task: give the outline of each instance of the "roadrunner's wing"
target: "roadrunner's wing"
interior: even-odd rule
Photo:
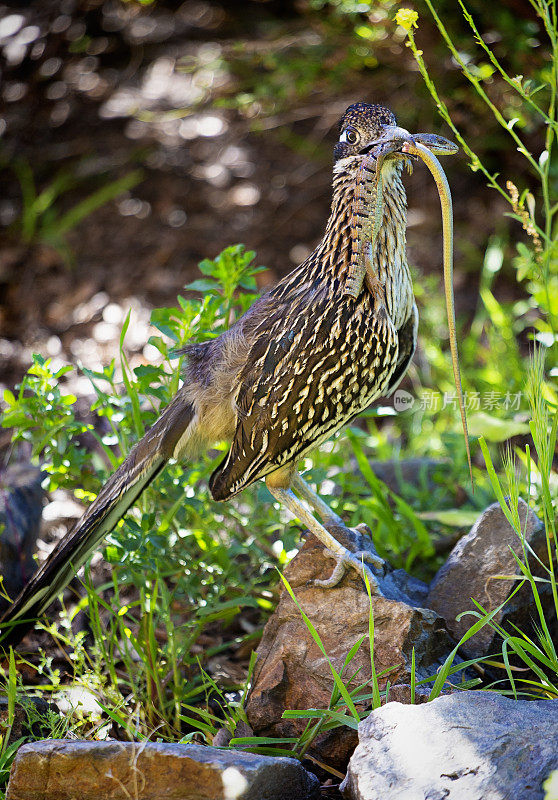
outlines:
[[[211,476],[210,487],[214,497],[224,501],[257,479],[300,457],[331,435],[383,392],[397,362],[398,342],[396,333],[386,314],[375,315],[372,297],[364,291],[358,300],[336,297],[334,303],[326,290],[313,295],[311,314],[307,308],[290,309],[289,317],[293,321],[287,332],[283,321],[257,334],[245,368],[241,374],[237,397],[238,419],[236,431],[229,453]]]

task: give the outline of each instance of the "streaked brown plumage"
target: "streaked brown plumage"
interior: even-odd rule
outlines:
[[[396,122],[393,114],[381,106],[355,104],[342,117],[340,139],[334,150],[333,201],[324,237],[309,258],[252,305],[246,314],[219,338],[187,348],[188,360],[182,389],[108,482],[73,530],[68,533],[3,618],[4,643],[17,643],[31,622],[44,611],[93,550],[170,458],[192,458],[219,440],[231,440],[230,451],[211,476],[210,488],[215,500],[227,500],[258,479],[265,476],[271,492],[322,540],[342,566],[333,573],[336,582],[345,564],[367,571],[374,586],[374,575],[332,535],[345,529],[341,521],[310,489],[295,472],[296,462],[382,395],[392,392],[404,374],[415,350],[418,319],[406,257],[406,196],[400,174],[405,160],[396,145],[382,167],[384,209],[375,252],[367,254],[375,274],[374,292],[366,282],[356,299],[344,293],[351,256],[355,178],[358,168],[379,140],[388,141]],[[297,499],[293,489],[323,518],[322,526]]]

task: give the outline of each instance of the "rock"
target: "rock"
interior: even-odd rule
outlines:
[[[334,685],[328,662],[309,632],[299,611],[287,592],[282,590],[277,608],[266,625],[258,651],[252,686],[246,708],[249,723],[257,735],[280,736],[296,736],[305,728],[306,720],[281,719],[285,709],[327,708]],[[337,671],[341,671],[348,652],[359,638],[365,637],[361,647],[346,671],[346,676],[360,670],[352,686],[364,683],[372,677],[368,643],[369,601],[362,581],[353,570],[334,588],[326,589],[313,585],[313,579],[327,577],[331,572],[331,561],[323,557],[323,547],[311,536],[285,570],[285,575],[299,602],[318,632],[326,652]],[[390,684],[409,683],[412,648],[415,647],[417,680],[432,676],[454,645],[447,633],[440,617],[428,609],[415,607],[405,590],[412,588],[415,596],[425,597],[424,585],[419,586],[402,571],[397,570],[380,579],[380,588],[386,596],[372,596],[375,631],[375,664],[378,672],[391,668],[390,674],[380,677],[380,689],[384,688],[389,677]],[[317,737],[309,754],[343,771],[357,742],[356,731],[340,728]]]
[[[513,581],[497,579],[496,575],[521,575],[520,571],[510,549],[521,556],[521,542],[507,521],[499,505],[495,503],[485,510],[467,535],[461,538],[432,582],[426,604],[444,618],[451,634],[458,641],[477,619],[467,614],[459,621],[455,618],[463,612],[475,608],[470,598],[474,598],[488,611],[495,609],[506,599],[516,586]],[[531,627],[531,620],[536,614],[530,586],[526,584],[495,617],[495,621],[504,625],[512,621],[525,631]],[[548,561],[544,526],[523,500],[519,500],[520,519],[527,541],[541,559]],[[485,626],[461,647],[460,652],[469,657],[479,657],[499,649],[495,640],[499,638],[490,626]],[[541,594],[546,594],[544,587],[540,585]]]
[[[393,686],[390,686],[387,701],[389,703],[394,702],[404,704],[411,704],[411,688],[410,684],[397,684]],[[430,689],[427,689],[421,686],[415,687],[414,703],[419,704],[427,702],[430,694]],[[386,704],[383,697],[382,699],[382,705]]]
[[[405,489],[406,483],[416,487],[423,485],[430,488],[435,485],[434,477],[438,471],[442,473],[447,467],[444,461],[428,458],[411,458],[402,460],[396,459],[381,461],[371,461],[370,465],[376,476],[397,494],[401,494]]]
[[[45,740],[24,745],[19,750],[12,766],[6,800],[99,800],[105,798],[112,800],[249,800],[307,800],[319,797],[318,780],[304,769],[298,761],[288,758],[275,758],[230,750],[221,750],[203,746],[144,742],[136,743],[53,740]]]
[[[15,464],[0,473],[0,573],[3,577],[5,591],[14,599],[36,570],[36,565],[33,558],[36,542],[40,528],[44,494],[41,484],[41,473],[38,468],[24,464]],[[0,595],[0,614],[8,607],[9,603]]]
[[[344,797],[353,800],[469,800],[543,800],[542,783],[558,765],[558,700],[516,701],[491,692],[469,691],[443,696],[430,703],[412,706],[390,703],[375,711],[359,725],[359,744],[350,762],[347,775],[340,787]]]
[[[242,720],[238,720],[235,727],[234,734],[225,727],[221,727],[213,737],[212,743],[214,747],[226,747],[229,745],[232,738],[250,737],[254,735],[253,729]],[[238,746],[238,749],[245,749],[239,746]]]
[[[391,570],[383,577],[382,584],[382,591],[383,595],[391,599],[406,603],[411,603],[414,607],[427,608],[427,600],[429,589],[428,585],[422,581],[408,574],[403,569]]]
[[[41,698],[32,696],[19,697],[15,705],[13,724],[8,739],[8,745],[25,736],[31,736],[35,738],[47,735],[53,728],[48,719],[49,714],[60,714],[57,705],[48,702]],[[8,725],[8,697],[0,697],[0,732],[4,733]]]

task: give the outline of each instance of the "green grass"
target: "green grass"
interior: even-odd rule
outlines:
[[[104,555],[114,568],[110,586],[93,586],[86,570],[85,593],[78,604],[45,626],[67,657],[76,682],[95,692],[107,715],[131,738],[156,738],[176,741],[184,736],[184,706],[202,702],[212,686],[199,670],[198,657],[191,651],[202,632],[220,630],[214,645],[206,648],[204,659],[259,639],[259,631],[227,633],[235,619],[247,610],[262,621],[271,608],[276,565],[285,564],[287,551],[294,548],[295,530],[286,533],[280,542],[275,535],[281,525],[268,514],[271,499],[263,485],[248,491],[237,504],[217,505],[208,498],[207,480],[214,460],[207,455],[197,463],[171,465],[106,541]],[[52,372],[49,360],[37,356],[17,392],[5,392],[3,424],[14,429],[16,441],[27,442],[46,473],[48,490],[62,488],[74,491],[78,499],[86,501],[97,493],[104,480],[178,388],[180,361],[173,353],[193,338],[216,336],[252,303],[255,296],[254,254],[237,245],[200,265],[206,278],[187,288],[206,292],[201,300],[179,299],[179,307],[154,310],[152,320],[159,333],[149,340],[161,352],[161,364],[130,370],[124,344],[129,318],[123,328],[119,363],[113,362],[102,373],[83,369],[95,394],[91,419],[86,422],[75,417],[76,398],[64,390],[64,379],[69,367]],[[36,667],[46,682],[42,690],[59,691],[60,674],[47,659]],[[80,609],[87,608],[93,640],[71,630],[71,620]],[[79,437],[87,431],[98,445],[93,457],[80,446]],[[121,369],[125,394],[117,386],[117,367]]]
[[[73,264],[73,254],[67,239],[68,234],[95,211],[134,187],[143,180],[142,170],[131,170],[121,177],[105,182],[66,211],[62,210],[61,203],[70,190],[82,186],[88,179],[80,176],[77,168],[72,169],[67,167],[61,169],[43,189],[38,190],[32,168],[27,160],[20,158],[15,160],[12,167],[19,182],[22,202],[21,214],[12,227],[23,244],[30,245],[38,243],[48,245],[56,249],[68,265]]]
[[[519,685],[523,695],[557,697],[558,666],[556,646],[550,631],[558,619],[558,595],[556,587],[556,512],[557,478],[553,463],[558,423],[558,398],[553,380],[557,372],[558,328],[558,244],[555,236],[558,207],[556,200],[555,140],[558,129],[558,22],[556,4],[542,0],[530,1],[546,36],[550,59],[532,78],[511,75],[484,40],[464,2],[458,2],[473,37],[471,42],[482,56],[488,57],[490,69],[482,75],[476,58],[461,52],[431,1],[424,0],[439,32],[460,71],[489,111],[488,120],[504,129],[535,179],[536,189],[519,191],[513,179],[504,180],[490,171],[460,132],[429,71],[423,54],[414,37],[419,15],[409,10],[399,10],[396,20],[401,25],[425,83],[441,115],[469,157],[472,170],[481,170],[491,188],[498,192],[511,207],[510,216],[521,224],[527,239],[518,242],[515,263],[517,279],[527,291],[529,301],[503,306],[495,297],[490,287],[505,258],[501,244],[495,239],[486,254],[480,288],[482,304],[462,349],[468,359],[471,350],[487,364],[484,370],[473,364],[473,375],[497,387],[523,391],[529,406],[529,414],[516,421],[484,417],[478,431],[487,474],[494,494],[521,543],[521,556],[515,556],[521,578],[513,594],[526,582],[530,585],[536,622],[536,640],[520,629],[506,630],[478,603],[477,621],[464,637],[480,626],[491,625],[502,641],[502,657],[511,693],[517,697]],[[544,520],[548,557],[542,561],[530,550],[519,520],[518,499],[522,495]],[[544,125],[543,148],[539,156],[526,146],[524,134],[532,121]],[[490,449],[486,440],[502,441],[529,433],[531,442],[496,453]],[[493,88],[486,79],[494,75],[504,82],[508,93],[501,105],[493,98]],[[531,358],[526,359],[517,339],[524,333],[538,344]],[[539,589],[543,582],[551,588],[553,610],[544,612]],[[510,653],[529,669],[527,679],[514,678]],[[533,563],[535,558],[545,577],[533,577]],[[438,675],[441,689],[445,670]],[[473,338],[484,336],[486,344]],[[509,116],[513,104],[515,117]],[[502,466],[503,478],[497,473]]]

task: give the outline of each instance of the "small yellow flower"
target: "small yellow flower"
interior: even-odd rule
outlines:
[[[402,8],[395,14],[395,22],[400,26],[408,33],[410,33],[413,27],[417,28],[418,13],[412,9]]]

